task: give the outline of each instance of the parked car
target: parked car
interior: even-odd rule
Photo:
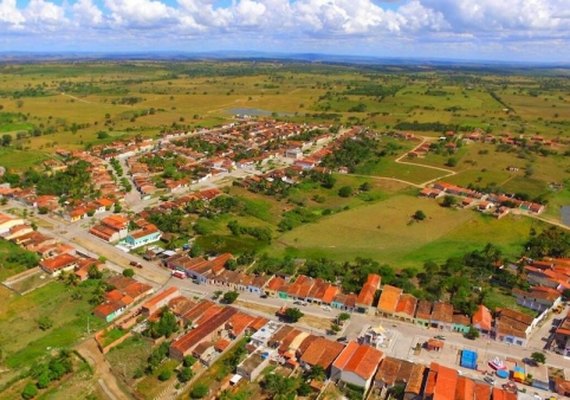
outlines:
[[[263,294],[259,297],[263,299],[264,299],[268,298],[268,295],[267,294]]]
[[[493,386],[495,385],[495,379],[493,377],[489,376],[485,376],[483,379],[484,381]]]
[[[436,339],[441,340],[443,341],[446,340],[446,337],[442,335],[437,335],[433,337]]]
[[[337,339],[337,342],[346,342],[348,341],[347,337],[341,337]]]
[[[132,266],[136,267],[138,263],[135,261],[131,261],[130,260],[129,265]]]

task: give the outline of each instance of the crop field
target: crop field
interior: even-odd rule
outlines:
[[[342,260],[351,260],[357,257],[368,257],[390,265],[398,269],[411,266],[420,267],[427,260],[440,261],[482,247],[491,240],[508,255],[514,255],[520,252],[522,245],[532,226],[542,225],[524,217],[511,217],[500,220],[484,216],[472,210],[452,210],[441,207],[435,201],[404,195],[397,195],[386,200],[328,217],[315,224],[305,225],[283,235],[277,239],[278,247],[273,251],[301,256],[325,257]],[[422,210],[427,216],[427,220],[413,223],[411,217],[416,210]]]

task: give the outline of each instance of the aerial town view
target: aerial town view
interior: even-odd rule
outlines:
[[[0,0],[0,400],[176,400],[180,399],[261,400],[538,400],[570,398],[570,19],[567,2],[556,0],[391,0]]]

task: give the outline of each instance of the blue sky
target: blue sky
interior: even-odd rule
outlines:
[[[0,51],[105,51],[128,52],[163,50],[197,52],[223,50],[286,52],[305,52],[396,57],[538,61],[543,62],[570,62],[570,8],[567,0],[0,0]]]

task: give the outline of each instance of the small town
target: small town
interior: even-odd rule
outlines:
[[[565,305],[570,289],[570,257],[521,258],[513,262],[490,256],[490,267],[500,275],[525,280],[510,292],[517,309],[503,307],[489,308],[482,304],[458,307],[447,301],[419,298],[376,273],[370,273],[349,292],[340,282],[300,273],[248,272],[256,261],[226,252],[201,252],[195,238],[178,238],[167,218],[181,213],[232,207],[228,187],[239,187],[249,191],[291,188],[314,176],[324,180],[333,172],[327,160],[347,142],[377,136],[374,132],[361,127],[333,129],[329,126],[287,123],[243,118],[223,127],[190,132],[166,132],[159,140],[140,139],[97,146],[82,152],[57,151],[58,159],[45,164],[47,176],[59,173],[78,178],[69,189],[85,193],[81,202],[40,192],[40,181],[31,186],[24,180],[1,184],[2,210],[0,217],[0,235],[34,257],[38,265],[8,279],[2,283],[23,296],[55,279],[75,286],[91,280],[100,282],[91,313],[103,327],[93,335],[94,346],[84,346],[79,352],[83,357],[102,360],[127,341],[142,337],[153,350],[147,370],[162,370],[157,379],[169,383],[156,398],[174,398],[190,391],[190,396],[216,398],[261,380],[268,385],[290,385],[299,397],[317,399],[334,389],[351,398],[384,399],[516,399],[553,398],[570,395],[570,309]],[[484,192],[436,180],[422,188],[418,196],[443,201],[443,207],[471,208],[499,219],[509,213],[540,216],[546,205],[502,193]],[[230,360],[232,366],[207,386],[195,384],[218,364]],[[264,229],[241,226],[236,221],[228,223],[228,229],[250,235],[253,240],[267,240]],[[413,133],[396,134],[394,140],[418,142]],[[302,270],[306,260],[294,259],[295,270]],[[339,165],[334,172],[348,175],[348,167]],[[479,138],[475,132],[464,139],[470,142]],[[172,359],[174,369],[160,369]]]

